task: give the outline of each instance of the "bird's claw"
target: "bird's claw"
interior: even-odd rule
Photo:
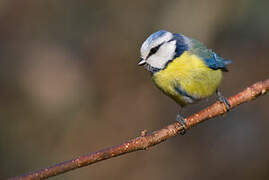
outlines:
[[[231,106],[228,101],[226,97],[223,96],[219,90],[217,90],[217,94],[219,101],[225,105],[227,111],[229,111],[231,108]]]
[[[183,128],[183,130],[179,133],[182,135],[184,135],[186,132],[186,122],[184,118],[179,114],[178,114],[176,119]]]

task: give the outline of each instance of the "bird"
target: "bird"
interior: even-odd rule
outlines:
[[[230,64],[232,61],[228,59],[225,59],[219,56],[212,50],[207,48],[204,44],[197,40],[178,33],[174,33],[164,30],[160,30],[153,33],[142,43],[140,50],[141,57],[138,63],[139,66],[143,66],[150,72],[154,84],[165,94],[173,99],[180,105],[180,109],[175,119],[180,123],[183,128],[181,134],[185,134],[186,130],[186,124],[185,120],[181,115],[181,111],[186,105],[191,104],[208,97],[216,92],[220,102],[224,104],[227,110],[230,110],[230,105],[225,97],[220,92],[219,88],[222,78],[222,72],[228,72],[226,65]]]

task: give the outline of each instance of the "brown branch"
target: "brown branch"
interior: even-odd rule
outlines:
[[[31,173],[13,178],[10,178],[10,180],[23,180],[44,179],[49,177],[54,176],[82,167],[104,160],[131,152],[135,151],[148,149],[150,147],[160,143],[166,140],[171,137],[176,136],[184,128],[177,122],[176,122],[162,129],[153,132],[149,134],[146,133],[146,131],[142,131],[140,136],[130,140],[122,144],[114,146],[76,158],[72,160],[66,161],[63,162],[44,169],[39,170]],[[265,94],[269,89],[269,78],[265,81],[256,83],[237,94],[233,96],[228,98],[228,101],[232,108],[233,108],[240,104],[247,102],[254,99],[260,95]],[[190,116],[186,118],[186,128],[188,129],[199,123],[212,118],[223,114],[227,111],[224,104],[217,102],[216,103],[201,111]]]

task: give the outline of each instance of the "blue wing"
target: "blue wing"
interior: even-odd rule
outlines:
[[[218,55],[211,50],[209,49],[207,49],[207,47],[199,41],[194,39],[190,39],[189,37],[190,41],[191,45],[190,44],[191,50],[195,55],[196,55],[202,58],[207,66],[215,70],[220,69],[224,71],[228,71],[228,68],[227,70],[226,65],[231,63],[233,61],[229,60],[228,60],[218,56]]]
[[[231,63],[232,62],[231,60],[227,60],[220,57],[215,53],[213,51],[211,55],[213,57],[207,58],[203,58],[207,66],[210,67],[210,68],[215,70],[220,69],[227,72],[228,70],[226,66],[226,65]]]

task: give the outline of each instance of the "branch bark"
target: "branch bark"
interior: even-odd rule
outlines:
[[[11,180],[29,180],[44,179],[64,173],[72,170],[92,164],[97,162],[128,153],[135,151],[148,149],[150,147],[160,143],[166,140],[171,137],[176,136],[184,128],[177,122],[176,122],[161,129],[148,134],[146,131],[142,131],[140,136],[125,142],[125,143],[114,146],[81,156],[71,160],[62,162],[58,164],[36,171],[20,176],[9,179]],[[261,95],[265,94],[269,89],[269,79],[256,83],[235,95],[227,99],[232,109],[240,104],[250,101]],[[186,122],[186,130],[204,121],[220,115],[224,114],[227,110],[224,104],[217,101],[216,103],[197,113],[185,118]]]

